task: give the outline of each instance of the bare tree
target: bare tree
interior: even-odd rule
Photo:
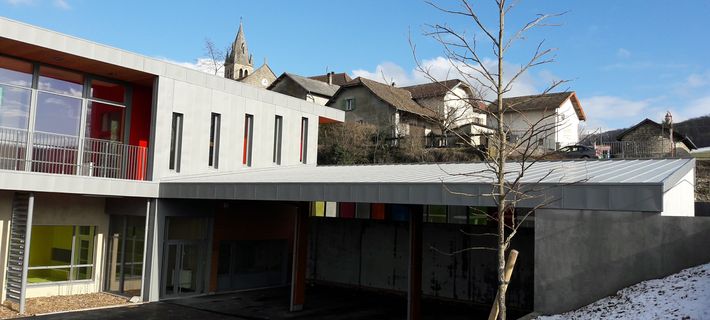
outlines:
[[[494,303],[497,307],[499,319],[506,319],[506,296],[508,281],[505,277],[506,253],[510,248],[511,242],[525,219],[537,209],[556,200],[546,197],[545,186],[539,183],[551,174],[547,174],[535,181],[524,180],[526,172],[530,167],[544,156],[548,139],[555,134],[559,123],[555,109],[548,110],[540,117],[531,118],[518,107],[538,97],[534,96],[526,99],[504,99],[505,95],[511,91],[516,81],[532,68],[554,62],[554,50],[543,47],[544,41],[539,42],[528,60],[508,74],[511,66],[506,62],[506,55],[516,42],[523,40],[530,31],[541,26],[549,26],[546,21],[561,14],[540,14],[512,33],[506,31],[506,17],[516,5],[517,1],[491,0],[489,9],[482,6],[481,1],[459,0],[456,7],[446,7],[427,1],[434,8],[455,18],[464,19],[477,31],[469,34],[445,23],[428,25],[425,34],[439,43],[451,67],[451,72],[477,91],[474,97],[459,95],[454,96],[471,110],[485,113],[494,130],[489,135],[490,153],[486,155],[484,170],[462,174],[469,177],[489,179],[492,185],[491,193],[484,194],[463,194],[469,196],[488,196],[494,199],[498,210],[489,217],[497,222],[495,236],[497,244],[495,248],[482,247],[468,248],[447,254],[454,254],[462,251],[483,249],[497,251],[497,268],[498,294]],[[410,41],[414,57],[419,71],[432,81],[444,85],[442,81],[417,57],[416,46]],[[506,220],[506,213],[513,213],[520,202],[526,202],[526,209],[519,218]],[[482,18],[486,9],[495,14],[495,24],[489,24]],[[540,95],[547,93],[567,81],[559,80],[551,83]],[[465,137],[452,130],[447,130],[466,141]],[[490,53],[495,59],[486,59]],[[454,190],[448,190],[453,193],[459,193]]]
[[[205,38],[204,43],[204,52],[209,60],[210,68],[214,73],[215,75],[219,75],[219,73],[222,69],[226,60],[227,50],[223,50],[218,48],[213,41],[209,38]]]

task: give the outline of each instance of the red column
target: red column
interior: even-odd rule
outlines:
[[[409,281],[407,319],[412,320],[417,320],[421,318],[422,272],[422,221],[423,207],[419,205],[410,205],[409,238],[410,249],[409,272]]]
[[[293,241],[294,245],[293,256],[290,311],[302,311],[305,300],[306,272],[307,263],[308,229],[308,220],[310,207],[309,203],[305,203],[299,206],[296,218],[294,222],[294,237]]]

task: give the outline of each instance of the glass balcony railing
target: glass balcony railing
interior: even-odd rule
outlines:
[[[87,138],[40,132],[30,132],[20,129],[0,127],[0,169],[9,170],[98,177],[133,180],[145,180],[147,167],[147,148],[120,143],[115,141]]]

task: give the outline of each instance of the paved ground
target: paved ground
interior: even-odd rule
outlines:
[[[188,319],[378,319],[386,320],[406,318],[406,300],[404,296],[351,289],[328,287],[314,287],[308,289],[306,296],[307,301],[303,311],[293,313],[288,312],[289,288],[283,288],[186,298],[132,306],[90,311],[66,313],[39,317],[41,319],[113,319],[117,320],[140,319],[152,320],[165,319],[177,320]],[[478,309],[459,303],[451,303],[425,300],[422,311],[425,319],[461,319],[486,318],[488,310]],[[511,314],[511,318],[517,318],[515,314]]]

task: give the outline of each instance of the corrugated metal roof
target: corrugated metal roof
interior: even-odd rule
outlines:
[[[236,172],[184,177],[174,177],[162,182],[237,183],[419,183],[493,183],[495,175],[485,163],[457,163],[455,164],[407,164],[385,165],[333,166],[295,166],[247,170]],[[661,183],[673,173],[692,160],[688,159],[665,159],[661,160],[611,160],[589,161],[548,161],[533,163],[526,171],[521,183],[600,183],[609,184],[620,183],[627,184],[650,183]],[[507,163],[508,179],[514,179],[520,171],[520,163]]]
[[[333,166],[318,167],[305,166],[253,169],[236,172],[164,179],[160,186],[160,198],[173,198],[287,201],[321,201],[451,205],[495,206],[492,197],[494,176],[486,164],[480,163],[464,164],[440,164]],[[693,159],[667,159],[659,160],[552,161],[532,164],[521,180],[522,185],[535,197],[518,204],[522,207],[532,207],[544,203],[547,208],[594,210],[659,212],[663,211],[663,193],[678,183],[695,165]],[[508,163],[508,179],[514,179],[520,167],[520,163]]]

